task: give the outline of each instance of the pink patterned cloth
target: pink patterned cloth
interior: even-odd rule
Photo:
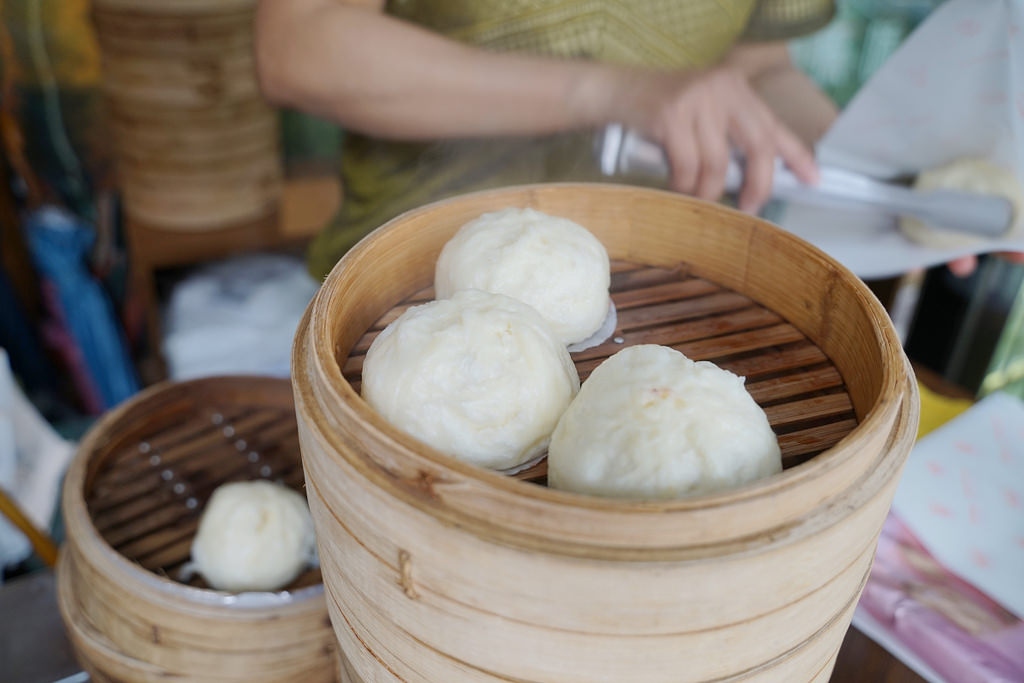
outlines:
[[[893,637],[948,681],[960,683],[1010,683],[1024,681],[1024,622],[973,586],[950,572],[933,558],[913,534],[894,514],[890,513],[883,527],[872,571],[860,603]]]

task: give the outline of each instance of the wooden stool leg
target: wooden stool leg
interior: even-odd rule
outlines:
[[[27,537],[39,557],[50,567],[55,566],[58,552],[57,547],[48,535],[38,530],[35,526],[25,515],[15,501],[7,496],[4,491],[0,490],[0,513],[6,518]]]
[[[156,294],[155,267],[146,246],[133,228],[131,218],[126,218],[126,232],[129,251],[131,292],[135,306],[143,318],[143,329],[145,340],[142,356],[139,361],[139,371],[143,384],[149,385],[167,378],[166,368],[160,349],[160,342],[162,332],[158,299]]]

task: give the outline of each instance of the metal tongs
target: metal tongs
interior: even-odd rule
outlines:
[[[815,185],[808,185],[796,178],[780,160],[776,159],[773,177],[772,198],[831,208],[873,208],[888,213],[916,218],[930,225],[991,238],[1003,236],[1009,229],[1013,220],[1013,206],[1007,198],[946,189],[922,191],[879,181],[860,174],[829,166],[820,166],[820,181]],[[599,135],[597,152],[602,173],[607,176],[622,174],[666,178],[670,169],[661,146],[618,124],[611,124]],[[742,185],[743,175],[742,159],[735,156],[730,159],[726,176],[726,192],[737,192]]]

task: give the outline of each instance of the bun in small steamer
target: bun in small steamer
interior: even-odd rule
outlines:
[[[228,591],[271,591],[280,589],[292,581],[308,566],[316,562],[315,534],[306,501],[301,494],[285,486],[261,480],[223,484],[214,491],[203,512],[192,548],[192,560],[194,567],[213,588]]]

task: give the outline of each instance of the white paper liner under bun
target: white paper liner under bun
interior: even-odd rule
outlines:
[[[599,345],[611,338],[615,332],[617,325],[617,311],[613,301],[609,298],[609,308],[608,313],[605,318],[600,327],[588,338],[570,345],[566,349],[571,353],[580,352]]]
[[[545,449],[544,451],[535,457],[528,461],[519,465],[509,468],[501,470],[496,470],[498,473],[511,476],[526,470],[538,464],[548,455],[548,451]]]

